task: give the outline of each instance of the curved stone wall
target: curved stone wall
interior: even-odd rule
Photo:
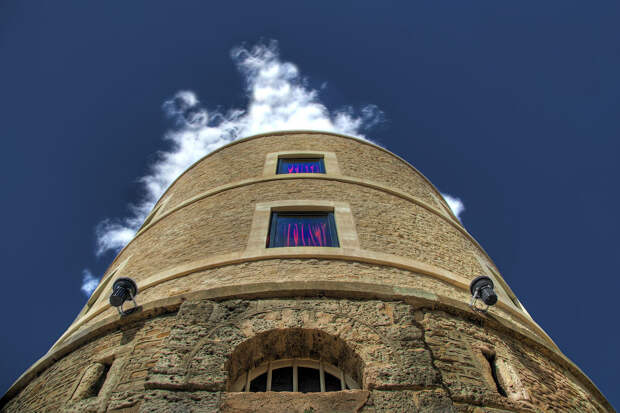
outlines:
[[[258,204],[272,201],[323,202],[345,203],[349,211],[355,245],[321,253],[347,260],[374,262],[378,258],[383,263],[423,270],[428,276],[456,281],[461,291],[447,296],[463,298],[470,280],[479,274],[489,272],[489,258],[454,217],[447,213],[437,191],[422,175],[400,158],[369,143],[346,137],[319,133],[285,133],[249,138],[229,145],[203,158],[177,179],[154,208],[154,212],[135,238],[117,257],[103,278],[105,287],[117,276],[127,276],[137,281],[141,291],[140,301],[170,297],[180,292],[156,279],[186,276],[203,268],[205,260],[212,260],[211,266],[230,264],[230,260],[254,260],[270,258],[274,251],[252,244],[250,240]],[[275,175],[275,161],[281,153],[325,156],[326,174],[305,174]],[[113,313],[102,298],[104,294],[83,312],[61,341],[78,331]],[[513,311],[522,312],[522,307],[509,299],[508,292],[497,286],[501,301]],[[279,255],[295,257],[304,249],[307,256],[320,255],[320,250],[300,248]],[[216,281],[211,286],[234,285],[236,280]],[[546,339],[546,335],[532,322],[531,331]],[[504,312],[507,319],[517,319],[523,315],[509,316]],[[264,280],[258,271],[254,282]],[[323,279],[323,274],[317,274],[316,280]],[[281,280],[291,279],[283,274]]]
[[[205,157],[192,166],[174,182],[162,197],[162,201],[166,201],[166,205],[162,207],[162,212],[206,191],[232,183],[264,176],[267,154],[286,151],[299,152],[332,152],[336,155],[340,173],[335,173],[327,168],[327,175],[340,175],[367,180],[398,189],[436,207],[444,207],[437,192],[422,175],[401,159],[382,149],[366,142],[334,134],[318,133],[285,133],[266,135],[237,141]]]
[[[431,212],[411,202],[382,191],[351,184],[320,179],[287,179],[278,181],[262,182],[228,190],[200,200],[175,211],[155,222],[145,230],[118,256],[117,262],[132,256],[124,269],[125,274],[139,281],[158,271],[212,255],[231,253],[246,250],[256,202],[298,199],[337,201],[349,203],[362,249],[407,257],[431,264],[473,279],[482,270],[475,256],[478,251],[475,245],[446,218]]]
[[[65,355],[34,379],[2,408],[6,412],[44,411],[85,412],[168,412],[172,411],[229,412],[273,411],[277,412],[332,411],[369,413],[425,411],[432,412],[515,412],[538,413],[543,411],[574,412],[612,412],[613,408],[588,384],[576,379],[565,362],[543,347],[517,338],[509,330],[480,325],[479,321],[458,314],[393,300],[357,300],[307,297],[294,299],[198,300],[184,302],[178,311],[139,321],[131,319],[116,331],[101,335]],[[281,357],[322,357],[306,349],[319,350],[325,346],[332,346],[323,357],[360,381],[363,389],[326,393],[262,393],[228,392],[229,385],[253,365]],[[85,380],[84,373],[94,363],[109,363],[110,367],[104,384],[97,395],[79,398],[77,390]],[[270,336],[269,349],[261,349],[260,337]],[[279,343],[278,336],[285,337],[289,331],[289,342]],[[309,332],[314,334],[297,334],[293,332]],[[500,395],[497,382],[504,391]]]
[[[499,411],[613,411],[596,387],[561,352],[518,302],[485,252],[452,215],[438,191],[418,171],[390,152],[356,139],[328,133],[290,132],[258,136],[235,142],[203,158],[181,175],[162,197],[134,239],[117,256],[83,310],[46,356],[27,371],[2,399],[3,411],[64,411],[165,412],[174,410],[223,411],[254,411],[267,408],[273,411],[329,411],[337,406],[342,411],[421,411],[470,412],[477,408],[507,409]],[[354,379],[362,389],[313,394],[231,393],[231,383],[240,381],[253,367],[279,359],[309,358],[318,364],[326,362]],[[340,247],[267,248],[270,213],[281,210],[330,210],[334,216]],[[139,284],[138,311],[122,319],[108,303],[111,285],[117,277],[131,277]],[[499,302],[485,314],[469,308],[469,282],[481,273],[495,279]],[[278,156],[323,156],[327,173],[275,175],[275,167]],[[268,337],[279,352],[260,347],[260,337]]]

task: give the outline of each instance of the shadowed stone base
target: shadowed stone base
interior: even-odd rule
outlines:
[[[3,412],[173,413],[210,412],[296,412],[301,413],[338,412],[499,413],[586,412],[601,413],[613,411],[602,406],[558,363],[543,348],[465,316],[398,301],[339,299],[328,297],[300,297],[186,301],[175,313],[163,314],[144,321],[133,321],[129,316],[122,328],[93,339],[61,359],[35,379],[3,408]],[[345,383],[351,390],[320,393],[266,392],[241,392],[232,384],[247,380],[250,371],[266,364],[289,359],[318,361],[339,369],[351,381]]]

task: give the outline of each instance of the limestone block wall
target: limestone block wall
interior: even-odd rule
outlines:
[[[28,383],[27,387],[3,406],[2,411],[11,412],[96,412],[109,410],[114,411],[135,404],[142,396],[134,396],[143,392],[148,370],[157,362],[158,354],[164,340],[168,336],[175,321],[175,313],[147,320],[133,321],[111,331],[104,333],[60,358]],[[84,384],[89,368],[101,364],[109,366],[105,381],[95,394],[80,388],[80,384]]]
[[[167,203],[161,208],[163,212],[205,191],[236,182],[265,176],[264,166],[268,154],[285,151],[301,153],[306,152],[332,152],[336,154],[339,175],[373,181],[388,187],[397,188],[436,207],[448,207],[433,187],[421,174],[396,156],[373,145],[338,135],[314,132],[310,133],[295,133],[286,132],[277,134],[263,135],[259,138],[240,140],[207,156],[187,170],[170,188],[162,197],[158,204]],[[327,173],[334,175],[328,168]]]
[[[247,287],[258,283],[270,283],[272,289],[277,290],[283,288],[283,281],[294,283],[305,283],[309,281],[355,285],[360,284],[371,290],[373,285],[394,286],[401,289],[410,289],[422,292],[426,291],[464,303],[469,302],[470,294],[466,291],[456,288],[448,282],[416,272],[391,266],[340,260],[308,258],[300,259],[275,259],[238,263],[195,272],[185,276],[171,279],[146,290],[140,295],[140,301],[149,302],[170,296],[178,296],[196,291],[230,287],[233,293],[241,294]],[[514,326],[526,331],[532,331],[524,316],[518,317],[519,312],[511,312],[499,309],[495,311],[505,319],[510,321]],[[109,308],[91,319],[84,328],[103,322],[107,319],[117,317],[116,309]]]
[[[90,412],[157,412],[186,411],[205,412],[304,411],[329,412],[336,408],[342,412],[604,412],[613,411],[600,396],[593,395],[591,389],[566,372],[566,368],[551,352],[516,337],[508,329],[482,328],[478,321],[456,314],[430,308],[420,303],[409,304],[402,301],[336,299],[315,297],[276,299],[197,300],[184,302],[178,311],[154,317],[146,321],[127,319],[122,328],[94,339],[64,356],[34,380],[4,407],[5,412],[43,411]],[[358,382],[361,389],[327,393],[265,393],[229,392],[231,384],[252,367],[286,357],[316,358],[338,366]],[[98,394],[75,396],[89,367],[101,362],[108,363],[111,368]],[[488,355],[493,355],[495,368],[489,362]],[[498,380],[504,391],[502,395],[498,390]]]
[[[429,263],[466,276],[472,276],[482,270],[476,257],[477,247],[445,218],[438,216],[415,204],[381,191],[346,183],[309,179],[288,179],[284,181],[263,182],[222,192],[195,202],[154,223],[123,251],[117,260],[132,256],[124,270],[136,278],[144,277],[157,271],[207,256],[239,251],[246,249],[256,202],[296,199],[321,200],[337,200],[349,203],[357,228],[357,232],[362,249],[408,257]]]
[[[450,283],[455,287],[446,296],[461,299],[466,298],[469,281],[479,274],[486,274],[501,280],[499,273],[483,250],[451,214],[439,193],[418,171],[396,156],[367,142],[332,134],[291,132],[257,137],[236,142],[209,155],[191,167],[168,189],[139,233],[117,257],[103,277],[100,287],[82,313],[58,343],[114,314],[103,293],[118,276],[127,276],[137,281],[141,291],[141,301],[162,299],[180,294],[180,289],[170,282],[172,278],[201,274],[202,285],[208,282],[209,288],[233,286],[240,282],[262,282],[270,279],[265,270],[224,279],[211,277],[219,268],[238,263],[286,256],[292,258],[307,257],[381,264],[408,270]],[[353,240],[347,245],[331,249],[303,248],[274,250],[265,248],[265,241],[254,241],[257,226],[264,225],[258,235],[267,236],[266,224],[256,218],[261,204],[286,201],[311,204],[321,203],[344,204],[349,223],[348,233],[338,235]],[[326,174],[275,175],[275,168],[278,154],[287,154],[325,157]],[[549,339],[523,310],[518,301],[498,285],[500,301],[497,311],[543,338]],[[306,280],[326,278],[324,273],[307,274]],[[288,274],[280,273],[280,280],[292,279],[296,270]],[[401,280],[394,280],[393,286],[412,285]],[[255,274],[254,279],[250,280],[247,274]]]
[[[508,334],[495,331],[480,326],[461,317],[451,315],[444,312],[423,310],[415,313],[415,319],[425,331],[425,340],[434,357],[434,364],[442,374],[443,382],[456,406],[469,403],[503,407],[510,411],[576,412],[602,412],[607,411],[601,401],[590,397],[590,392],[569,372],[561,366],[553,362],[547,350],[536,345],[526,345]],[[497,379],[506,395],[501,395],[496,389],[492,375],[497,374]],[[489,358],[494,359],[496,373],[492,372]],[[461,411],[469,411],[460,406]]]
[[[242,412],[264,411],[439,412],[609,412],[614,411],[590,380],[569,361],[522,307],[487,254],[453,215],[439,193],[425,177],[397,156],[367,142],[335,134],[312,132],[282,132],[239,140],[203,158],[187,170],[166,191],[132,241],[117,255],[79,316],[44,357],[23,374],[0,401],[1,411],[134,412],[206,411]],[[231,391],[256,366],[284,359],[307,359],[334,366],[357,385],[338,392],[314,393],[258,393]],[[266,248],[271,212],[280,210],[333,211],[340,247]],[[139,284],[138,309],[128,317],[120,317],[107,301],[116,278],[129,276]],[[482,273],[494,278],[500,301],[485,314],[469,308],[469,282]],[[323,157],[327,173],[275,175],[278,156]]]

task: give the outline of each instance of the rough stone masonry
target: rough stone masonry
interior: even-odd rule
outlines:
[[[406,412],[469,413],[614,412],[612,407],[592,382],[560,350],[527,313],[484,250],[454,216],[436,188],[416,169],[389,151],[364,141],[336,134],[302,131],[270,133],[237,141],[204,157],[180,176],[164,194],[132,241],[120,252],[101,279],[100,284],[72,324],[48,352],[16,381],[0,401],[2,412],[300,412]],[[294,214],[333,214],[337,246],[268,248],[274,212]],[[114,279],[127,276],[138,284],[137,310],[122,318],[108,301]],[[470,309],[469,282],[482,273],[492,279],[500,301],[486,313]],[[307,159],[324,163],[325,173],[276,174],[277,159]]]

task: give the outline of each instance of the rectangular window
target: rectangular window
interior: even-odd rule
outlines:
[[[339,247],[333,212],[273,212],[271,218],[270,231],[266,246],[270,248],[277,247]]]
[[[295,158],[278,158],[277,174],[311,173],[325,173],[324,158],[307,159]]]

